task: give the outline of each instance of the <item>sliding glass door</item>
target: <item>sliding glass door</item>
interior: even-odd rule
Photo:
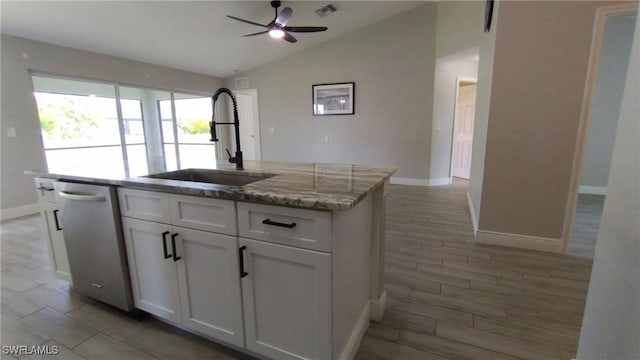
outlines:
[[[33,82],[38,109],[44,150],[49,172],[104,177],[142,176],[147,174],[186,168],[211,168],[216,166],[215,145],[209,141],[209,122],[211,118],[211,100],[209,96],[173,92],[169,91],[99,82],[33,75]]]

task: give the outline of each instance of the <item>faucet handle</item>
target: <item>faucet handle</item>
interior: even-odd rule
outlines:
[[[237,158],[236,157],[232,157],[232,156],[228,148],[225,149],[225,150],[228,156],[228,159],[230,163],[235,163],[237,162]]]
[[[215,121],[211,120],[213,121],[209,122],[211,139],[210,140],[211,142],[215,142],[219,141],[216,130],[216,125]]]

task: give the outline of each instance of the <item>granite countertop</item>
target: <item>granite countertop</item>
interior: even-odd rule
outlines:
[[[236,170],[234,164],[220,163],[214,168],[226,173],[240,173],[244,175],[267,175],[271,177],[242,186],[221,185],[217,184],[143,177],[97,178],[75,175],[55,174],[39,171],[25,171],[26,175],[72,181],[118,186],[129,188],[160,191],[180,194],[220,198],[318,210],[347,210],[352,208],[368,194],[386,181],[397,169],[393,167],[386,167],[346,164],[300,163],[260,161],[247,161],[244,162],[245,170]]]

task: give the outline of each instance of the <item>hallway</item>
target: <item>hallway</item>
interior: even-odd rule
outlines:
[[[571,359],[575,356],[591,269],[591,260],[564,255],[470,244],[472,237],[472,229],[467,206],[465,181],[455,181],[454,185],[433,187],[392,186],[387,205],[387,263],[386,270],[389,307],[380,325],[372,322],[358,354],[358,359],[512,359],[516,358],[541,359]]]

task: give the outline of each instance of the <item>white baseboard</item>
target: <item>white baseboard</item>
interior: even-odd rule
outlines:
[[[367,302],[361,313],[358,318],[356,324],[349,337],[347,341],[339,358],[341,360],[350,360],[354,358],[357,351],[360,345],[362,339],[369,324],[370,305],[371,304]]]
[[[429,184],[428,186],[437,186],[448,185],[452,183],[452,182],[451,178],[447,177],[448,178],[442,178],[430,179],[428,180]]]
[[[409,178],[391,177],[390,180],[391,184],[405,185],[420,186],[434,186],[447,185],[451,183],[450,178],[426,179]]]
[[[34,204],[30,204],[12,208],[4,209],[0,210],[0,219],[2,221],[16,218],[28,215],[35,214],[40,212],[40,206],[36,203],[32,203]]]
[[[370,319],[374,321],[381,321],[385,311],[387,303],[387,294],[385,289],[377,300],[371,300],[371,308]]]
[[[466,195],[467,198],[468,206],[473,228],[474,234],[474,239],[478,231],[478,226],[477,219],[473,205],[470,193],[468,191]]]
[[[478,230],[476,234],[476,238],[475,242],[481,244],[495,245],[540,251],[561,253],[562,251],[563,244],[561,239],[546,238],[516,234],[502,233],[482,230]]]
[[[578,191],[581,194],[605,195],[606,195],[607,187],[605,186],[590,186],[580,185]]]

